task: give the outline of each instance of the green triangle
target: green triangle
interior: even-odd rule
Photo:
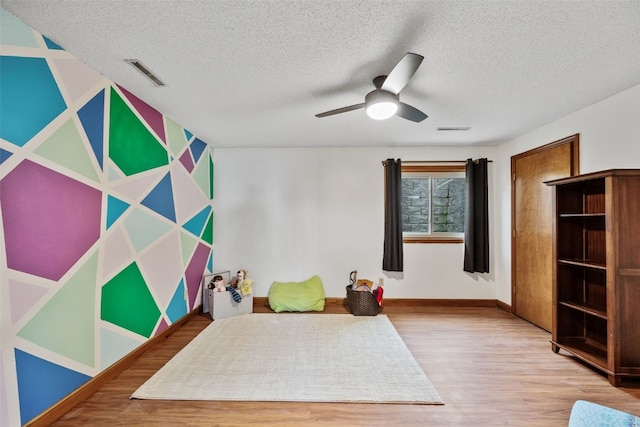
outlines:
[[[193,238],[191,234],[180,231],[180,238],[182,251],[182,255],[183,265],[188,265],[189,262],[194,252],[196,246],[199,240]]]
[[[169,161],[166,149],[128,106],[112,87],[110,92],[109,149],[109,157],[125,175],[129,176],[163,166],[167,165]]]
[[[210,244],[213,244],[213,214],[212,212],[208,219],[206,226],[202,234],[201,239]]]
[[[95,293],[97,275],[98,253],[96,252],[87,261],[55,294],[35,316],[19,331],[18,336],[70,359],[80,362],[87,366],[94,367],[95,359]]]
[[[214,164],[211,155],[209,155],[209,185],[209,194],[210,200],[214,200]]]
[[[151,336],[162,314],[159,309],[137,264],[133,262],[106,283],[101,290],[101,319],[147,338]]]
[[[73,120],[69,119],[37,148],[35,152],[41,156],[58,164],[76,172],[96,182],[99,182],[99,178],[92,162],[92,159],[77,129]]]
[[[183,150],[187,143],[185,136],[184,129],[174,121],[167,117],[165,117],[166,131],[166,136],[167,142],[171,152],[174,156],[178,156]]]
[[[201,155],[201,159],[195,167],[192,173],[193,178],[196,183],[200,188],[204,195],[208,198],[210,194],[209,187],[209,178],[210,180],[209,171],[209,164],[208,157],[202,156]]]

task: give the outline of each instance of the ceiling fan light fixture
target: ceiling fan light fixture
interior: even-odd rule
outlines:
[[[398,104],[391,102],[379,102],[371,105],[366,108],[367,115],[371,118],[375,120],[383,120],[387,119],[391,117],[396,113],[398,109]]]
[[[419,123],[428,117],[426,114],[414,107],[405,103],[400,103],[399,98],[399,94],[407,84],[418,68],[424,57],[414,53],[408,52],[403,57],[394,67],[388,75],[379,75],[372,80],[376,89],[368,93],[365,97],[365,102],[323,112],[315,115],[320,118],[348,112],[364,108],[369,117],[376,120],[384,120],[396,115],[401,118],[417,123]]]
[[[378,89],[369,93],[365,98],[365,109],[368,116],[375,120],[385,120],[395,115],[398,109],[398,97],[390,92]]]

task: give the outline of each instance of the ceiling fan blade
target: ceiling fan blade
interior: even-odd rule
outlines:
[[[381,87],[381,89],[391,92],[397,95],[406,85],[419,67],[424,58],[423,56],[413,53],[408,52],[404,56],[396,65],[388,75]]]
[[[428,117],[425,113],[407,104],[400,102],[398,110],[396,113],[397,116],[404,118],[411,121],[419,123]]]
[[[366,107],[364,103],[359,103],[361,104],[357,104],[325,112],[317,114],[316,113],[316,117],[320,117],[319,118],[333,115],[347,112]]]

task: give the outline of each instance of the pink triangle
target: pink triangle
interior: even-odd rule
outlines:
[[[46,288],[9,279],[9,284],[12,324],[16,324],[49,290]]]
[[[155,334],[156,336],[168,328],[168,325],[164,317],[163,317],[157,329]]]
[[[166,144],[163,115],[158,111],[125,89],[120,86],[118,87],[134,107],[161,140]]]
[[[98,84],[98,82],[103,79],[103,75],[81,61],[77,59],[54,59],[53,62],[57,70],[63,85],[72,101],[76,101],[88,91]],[[103,89],[101,87],[97,89]]]
[[[182,156],[180,156],[180,162],[189,173],[191,173],[192,172],[194,168],[194,164],[191,155],[190,150],[185,150]]]
[[[132,255],[125,236],[121,227],[118,227],[111,235],[107,237],[104,245],[103,278],[112,277],[117,268],[121,268],[126,262],[130,260]]]

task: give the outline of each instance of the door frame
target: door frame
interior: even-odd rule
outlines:
[[[580,167],[579,148],[579,133],[569,136],[515,155],[511,157],[511,167],[510,171],[511,181],[511,314],[517,313],[516,280],[516,260],[517,254],[515,241],[517,240],[515,235],[516,227],[515,220],[516,218],[516,202],[515,197],[516,193],[515,182],[516,178],[515,173],[515,169],[516,161],[521,159],[556,147],[565,144],[570,144],[571,170],[570,176],[574,176],[579,174]]]

